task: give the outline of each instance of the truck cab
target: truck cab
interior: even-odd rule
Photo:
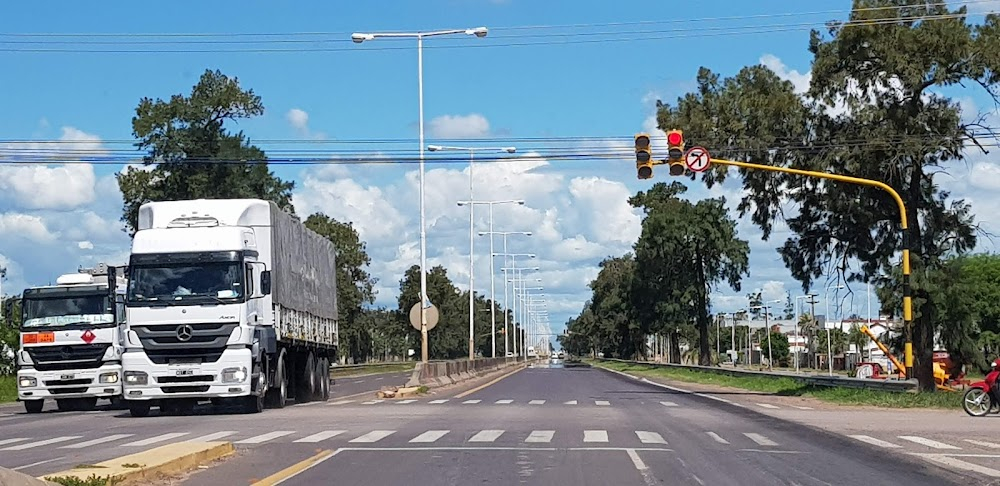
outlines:
[[[24,290],[21,300],[20,346],[17,355],[17,380],[18,400],[23,402],[27,413],[40,413],[46,399],[54,399],[59,410],[93,410],[99,399],[108,399],[117,404],[122,394],[122,370],[123,336],[125,329],[124,295],[126,282],[120,269],[102,264],[93,269],[80,269],[78,273],[59,276],[55,285],[29,288]]]

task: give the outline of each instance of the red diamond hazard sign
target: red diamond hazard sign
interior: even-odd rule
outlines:
[[[96,335],[90,330],[86,330],[81,336],[82,340],[89,344],[96,338]]]

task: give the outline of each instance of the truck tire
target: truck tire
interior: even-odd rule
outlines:
[[[34,400],[28,400],[24,401],[26,413],[31,414],[40,413],[44,406],[44,399],[38,399]]]
[[[259,361],[253,365],[253,374],[257,374],[256,382],[251,395],[242,397],[243,412],[249,414],[262,413],[265,407],[266,381],[266,376]]]
[[[150,411],[151,405],[148,401],[142,401],[140,402],[134,401],[130,402],[126,402],[131,416],[134,417],[144,417],[148,416]]]
[[[286,352],[282,350],[275,362],[274,387],[268,390],[267,405],[273,408],[284,408],[288,401],[288,376],[286,364]]]
[[[296,394],[296,401],[300,403],[306,403],[310,401],[315,397],[316,389],[315,371],[316,367],[314,354],[309,352],[300,372],[300,386]]]
[[[318,376],[321,386],[321,393],[320,400],[324,401],[328,401],[330,397],[329,359],[324,357],[320,361],[321,364]]]

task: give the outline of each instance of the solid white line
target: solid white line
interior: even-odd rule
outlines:
[[[564,405],[576,405],[578,404],[577,400],[572,400],[564,403]]]
[[[340,405],[350,403],[351,403],[355,400],[339,400],[328,403],[329,406]]]
[[[467,400],[461,403],[466,404],[477,404],[481,402],[481,400],[477,399],[473,399],[471,400]]]
[[[675,407],[679,406],[674,402],[670,401],[662,401],[658,403],[668,407]]]
[[[275,431],[242,440],[234,442],[234,444],[257,444],[287,435],[294,433],[296,431]]]
[[[780,407],[774,406],[776,405],[761,403],[757,403],[757,405],[764,408],[773,409],[777,409]]]
[[[995,443],[991,442],[983,441],[968,439],[964,439],[964,441],[969,443],[983,447],[991,448],[996,449],[1000,449],[1000,444]]]
[[[294,441],[296,443],[315,443],[337,436],[347,431],[340,430],[331,430],[329,431],[325,431],[314,434]]]
[[[799,406],[793,405],[793,407],[802,410],[815,410],[811,407],[805,406]]]
[[[414,399],[405,399],[407,400],[402,400],[395,403],[400,404],[407,404],[412,403],[418,401]]]
[[[67,449],[78,449],[87,447],[133,436],[135,434],[115,434],[112,435],[83,442],[71,445],[60,447]]]
[[[546,400],[531,400],[530,402],[529,400],[529,405],[539,405],[544,404]]]
[[[961,448],[933,440],[917,436],[898,436],[898,438],[937,449],[948,450],[960,450]]]
[[[642,443],[647,444],[655,443],[656,444],[667,444],[663,437],[659,433],[646,431],[635,431],[638,438]]]
[[[744,433],[744,435],[749,438],[755,442],[759,445],[764,446],[777,446],[778,444],[772,441],[768,438],[760,434],[752,433]]]
[[[372,405],[381,403],[385,400],[378,399],[377,400],[373,400],[364,402],[361,404],[366,405]]]
[[[949,457],[941,455],[922,455],[923,458],[940,463],[955,469],[973,471],[993,478],[1000,477],[1000,470],[998,470],[961,460],[953,457]]]
[[[0,446],[17,442],[28,440],[30,438],[11,438],[7,439],[0,439]]]
[[[608,432],[605,430],[584,430],[584,442],[608,442]]]
[[[10,451],[23,450],[46,445],[73,440],[81,438],[81,436],[64,436],[50,439],[22,444],[16,446],[8,447],[1,450]]]
[[[505,430],[482,430],[470,438],[468,442],[493,442],[503,434]]]
[[[634,449],[627,449],[626,451],[628,455],[632,461],[637,470],[642,471],[649,469],[642,460]]]
[[[860,441],[873,445],[884,448],[902,448],[899,445],[865,435],[849,435],[849,437],[853,438]]]
[[[449,401],[449,399],[436,399],[438,400],[433,400],[427,403],[432,404],[441,404],[445,403]]]
[[[693,393],[694,395],[710,399],[724,403],[740,406],[742,407],[743,405],[735,403],[727,399],[707,394],[701,393]]]
[[[678,392],[683,393],[689,394],[693,393],[692,391],[680,388],[659,383],[649,380],[645,378],[642,378],[641,381],[656,386]]]
[[[710,431],[707,431],[706,434],[712,438],[712,439],[721,444],[729,444],[729,442],[718,434],[714,432]]]
[[[409,442],[414,443],[431,443],[436,441],[451,431],[447,430],[430,430],[425,432],[410,440]]]
[[[610,402],[609,401],[605,401],[599,400],[594,403],[598,406],[610,406]]]
[[[375,430],[351,440],[348,442],[355,443],[373,443],[378,441],[394,433],[396,431],[388,430]]]
[[[222,431],[218,432],[195,438],[185,440],[180,442],[208,442],[215,441],[222,438],[229,436],[236,433],[236,431]]]
[[[525,440],[525,442],[537,443],[540,442],[550,442],[555,432],[551,430],[533,430]]]
[[[501,399],[503,400],[498,400],[494,403],[497,404],[509,404],[513,402],[513,400],[509,399]]]
[[[31,467],[36,466],[47,463],[62,459],[64,457],[58,457],[56,458],[48,459],[16,467],[10,469],[14,471],[17,471]]]

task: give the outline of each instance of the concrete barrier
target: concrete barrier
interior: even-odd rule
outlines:
[[[712,366],[686,365],[617,359],[613,358],[597,358],[598,361],[616,362],[657,367],[684,369],[708,373],[739,377],[755,376],[764,377],[779,377],[792,379],[804,385],[834,387],[868,389],[895,392],[915,392],[917,388],[917,380],[877,380],[838,376],[808,375],[776,371],[769,372],[717,367]]]
[[[426,363],[418,362],[414,368],[410,379],[407,383],[406,387],[419,386],[426,386],[431,387],[442,386],[466,380],[491,372],[522,363],[513,357],[498,357],[496,358],[483,358],[472,360],[465,359],[444,361],[430,361]]]

